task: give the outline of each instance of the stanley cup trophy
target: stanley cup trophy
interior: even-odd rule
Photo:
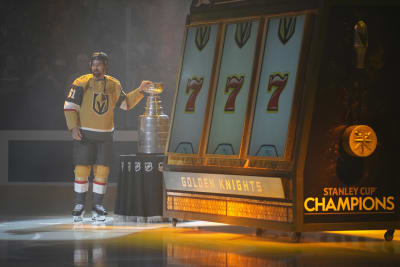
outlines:
[[[147,98],[145,110],[144,114],[140,115],[139,120],[139,133],[138,152],[141,153],[151,154],[154,153],[164,153],[165,145],[166,145],[169,127],[169,118],[163,111],[159,94],[161,94],[163,90],[163,83],[154,83],[144,92],[147,94]]]
[[[169,125],[169,117],[163,113],[163,109],[161,105],[160,95],[163,91],[163,87],[162,83],[152,83],[149,88],[144,91],[147,96],[145,111],[139,118],[138,153],[139,157],[143,160],[143,200],[143,207],[144,217],[140,216],[137,217],[137,222],[146,222],[155,223],[163,221],[162,214],[162,175],[159,173],[160,171],[162,156],[161,156],[164,152],[167,140]]]

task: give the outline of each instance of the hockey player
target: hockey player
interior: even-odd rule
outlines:
[[[147,81],[142,81],[141,85],[135,90],[127,94],[125,94],[119,81],[111,76],[105,75],[108,64],[108,56],[103,52],[95,52],[92,56],[90,62],[91,74],[84,75],[78,78],[74,81],[64,104],[64,112],[68,129],[72,132],[73,142],[73,158],[75,178],[74,186],[75,196],[75,205],[72,214],[75,222],[82,221],[85,207],[86,192],[88,191],[88,179],[92,168],[94,173],[92,200],[92,220],[104,221],[106,217],[107,213],[103,205],[104,194],[105,194],[112,154],[112,146],[114,127],[114,108],[118,107],[125,110],[131,110],[144,96],[142,92],[150,86],[151,82]]]

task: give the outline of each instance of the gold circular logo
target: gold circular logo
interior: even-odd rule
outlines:
[[[377,137],[373,129],[366,125],[355,125],[347,127],[343,135],[343,147],[347,153],[353,156],[358,157],[367,157],[371,155],[375,151],[377,144]]]

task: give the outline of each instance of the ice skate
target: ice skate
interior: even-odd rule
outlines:
[[[95,205],[92,209],[92,220],[97,221],[105,221],[106,219],[107,212],[103,205]]]
[[[76,204],[72,212],[73,218],[73,222],[81,222],[83,221],[84,209],[84,205],[82,204]]]

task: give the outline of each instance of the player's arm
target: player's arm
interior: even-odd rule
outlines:
[[[66,119],[66,123],[69,130],[72,130],[79,127],[79,111],[82,101],[84,89],[75,82],[74,82],[66,99],[64,103],[64,114]]]
[[[143,92],[151,85],[151,81],[142,81],[141,85],[136,89],[126,94],[121,90],[120,96],[116,106],[119,107],[124,110],[129,110],[131,109],[139,103],[144,96]]]

